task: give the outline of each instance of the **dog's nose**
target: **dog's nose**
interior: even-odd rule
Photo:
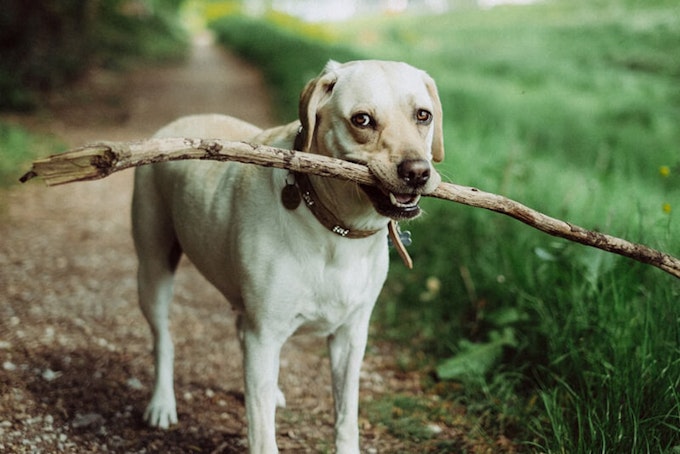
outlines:
[[[399,178],[401,178],[409,187],[417,188],[424,185],[430,177],[430,165],[428,161],[421,159],[417,159],[415,160],[406,160],[400,163],[397,169]]]

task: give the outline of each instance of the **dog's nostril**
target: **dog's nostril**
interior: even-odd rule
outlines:
[[[418,187],[424,185],[428,180],[430,176],[430,165],[428,161],[424,160],[406,160],[399,164],[397,169],[399,178],[400,178],[408,185],[412,187]]]

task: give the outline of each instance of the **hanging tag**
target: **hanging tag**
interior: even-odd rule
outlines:
[[[290,210],[294,210],[300,205],[301,201],[301,197],[298,188],[294,182],[294,175],[290,172],[286,180],[286,184],[282,190],[281,195],[281,201],[285,208]]]
[[[397,222],[392,220],[388,225],[388,229],[389,239],[391,243],[396,249],[402,260],[409,270],[413,268],[413,262],[405,246],[404,240],[410,244],[411,244],[411,234],[407,231],[402,233],[399,228]],[[401,236],[407,234],[402,238]]]
[[[410,231],[406,230],[402,231],[398,223],[395,222],[396,226],[396,234],[404,247],[409,247],[412,243],[412,235]],[[388,242],[390,247],[396,247],[390,234],[388,237]]]
[[[398,225],[397,226],[398,233],[401,241],[404,246],[407,247],[411,246],[412,242],[412,237],[411,232],[407,230],[403,231],[402,232]]]

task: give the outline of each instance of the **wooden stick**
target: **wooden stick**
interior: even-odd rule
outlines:
[[[319,155],[246,143],[217,140],[167,138],[128,142],[101,142],[35,161],[31,170],[20,179],[22,183],[38,176],[49,185],[55,185],[103,178],[115,172],[137,166],[166,161],[192,159],[242,162],[343,179],[367,185],[376,185],[377,181],[366,166]],[[475,188],[442,182],[430,196],[505,214],[545,233],[630,258],[659,268],[680,279],[680,260],[663,252],[602,233],[589,230],[543,214],[505,197],[481,191]]]

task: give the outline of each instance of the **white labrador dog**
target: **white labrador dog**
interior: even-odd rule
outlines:
[[[341,64],[331,61],[317,78],[309,82],[300,97],[300,121],[265,131],[239,120],[218,114],[183,117],[160,130],[155,137],[193,137],[241,140],[306,151],[367,164],[380,182],[380,187],[365,187],[344,181],[243,164],[200,161],[173,162],[137,168],[133,201],[133,233],[139,260],[138,280],[140,304],[154,336],[156,384],[144,418],[150,425],[165,428],[177,422],[173,380],[173,346],[168,328],[168,311],[172,293],[174,272],[182,253],[187,255],[203,275],[222,292],[239,315],[237,324],[244,354],[245,396],[250,453],[278,453],[275,436],[275,406],[286,403],[278,387],[280,349],[286,340],[297,331],[312,332],[329,339],[335,409],[335,444],[337,453],[359,453],[358,414],[359,376],[367,338],[369,318],[388,269],[387,225],[390,220],[410,219],[420,214],[419,197],[435,189],[441,180],[430,162],[443,160],[442,111],[435,84],[425,72],[400,62],[360,61]]]

